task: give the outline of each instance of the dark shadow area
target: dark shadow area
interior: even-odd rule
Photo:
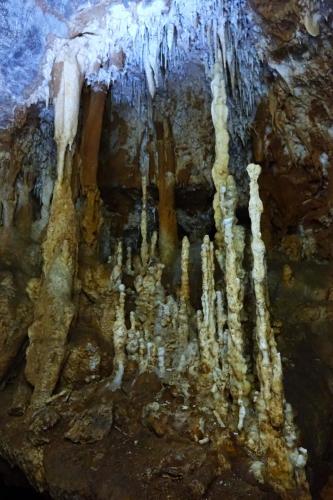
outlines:
[[[23,472],[17,467],[12,467],[4,460],[0,457],[0,499],[3,500],[35,500],[40,499],[49,500],[52,498],[48,495],[39,493],[31,486]]]

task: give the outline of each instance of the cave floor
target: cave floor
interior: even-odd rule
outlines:
[[[57,396],[51,399],[48,405],[31,419],[31,415],[24,415],[12,402],[30,397],[29,389],[22,380],[20,366],[15,370],[0,394],[0,453],[7,461],[20,467],[33,485],[43,487],[55,499],[187,499],[202,498],[207,499],[278,498],[273,492],[257,484],[249,472],[250,461],[232,439],[226,439],[223,458],[214,451],[200,428],[200,415],[194,406],[186,404],[175,387],[164,385],[152,372],[136,376],[134,366],[128,366],[121,391],[111,392],[108,388],[108,378],[68,391],[59,389]],[[332,418],[333,365],[333,318],[332,265],[310,262],[288,263],[292,272],[288,282],[282,278],[284,262],[276,259],[268,263],[271,304],[274,322],[281,321],[280,332],[277,339],[284,366],[286,398],[294,408],[303,446],[309,450],[308,477],[312,485],[313,498],[332,499],[329,478],[333,473]]]
[[[273,492],[257,486],[248,471],[249,466],[247,459],[234,443],[230,442],[225,451],[225,463],[219,463],[217,455],[208,444],[197,444],[189,436],[189,426],[198,423],[192,413],[190,418],[186,406],[180,406],[180,397],[169,387],[163,387],[155,375],[145,374],[138,377],[134,385],[125,383],[122,390],[111,394],[104,382],[94,383],[85,388],[60,397],[49,404],[46,409],[35,416],[30,427],[23,416],[9,416],[8,411],[11,406],[14,384],[10,384],[2,394],[2,403],[0,411],[0,424],[2,431],[0,441],[1,454],[19,464],[34,483],[37,471],[44,470],[44,484],[52,498],[67,499],[187,499],[198,498],[217,499],[254,498],[267,499],[277,498]],[[162,418],[156,419],[151,414],[145,417],[144,407],[153,401],[166,408]],[[106,406],[112,409],[112,417],[104,411]],[[73,431],[73,418],[76,425]]]

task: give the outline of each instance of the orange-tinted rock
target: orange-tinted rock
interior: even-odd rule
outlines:
[[[75,313],[75,306],[73,300],[74,284],[76,276],[78,238],[76,216],[69,179],[65,178],[62,183],[57,182],[54,190],[50,216],[46,237],[43,246],[43,273],[40,283],[36,283],[32,295],[34,303],[34,321],[29,330],[29,346],[27,350],[27,361],[25,373],[28,380],[34,387],[32,402],[33,407],[41,407],[51,395],[56,386],[63,363],[68,332]]]
[[[81,163],[80,176],[82,193],[85,198],[81,226],[84,241],[88,247],[93,249],[96,246],[98,234],[102,223],[100,194],[97,183],[98,156],[99,152],[103,118],[106,95],[106,89],[102,88],[97,91],[91,89],[88,99],[86,99],[86,111],[84,115],[83,128],[80,150],[80,159]]]

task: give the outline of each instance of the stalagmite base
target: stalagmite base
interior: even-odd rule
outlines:
[[[77,267],[77,251],[78,241],[76,216],[69,179],[67,176],[61,183],[59,179],[55,185],[49,222],[45,241],[43,245],[43,273],[40,283],[35,283],[31,288],[30,294],[35,306],[33,323],[29,329],[29,346],[27,352],[26,376],[29,382],[34,386],[34,390],[31,404],[34,409],[43,405],[51,395],[56,386],[64,358],[66,341],[70,326],[75,314],[75,306],[73,300]]]

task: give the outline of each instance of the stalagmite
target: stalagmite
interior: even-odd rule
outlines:
[[[251,164],[246,168],[250,179],[250,191],[249,212],[251,220],[252,241],[251,245],[253,260],[252,276],[256,301],[256,336],[258,351],[256,367],[260,386],[260,390],[255,399],[259,427],[260,447],[267,457],[266,466],[266,472],[269,482],[282,492],[286,490],[299,487],[299,498],[309,498],[308,488],[305,477],[304,468],[306,461],[306,450],[297,447],[296,436],[291,408],[285,401],[283,387],[281,357],[277,350],[274,333],[270,323],[270,316],[267,304],[267,280],[265,256],[265,246],[262,240],[260,223],[263,206],[259,194],[258,178],[262,168],[255,164]]]
[[[28,331],[30,344],[27,350],[26,378],[35,387],[31,403],[33,408],[42,406],[51,395],[56,386],[64,358],[66,341],[69,329],[75,313],[75,308],[73,296],[77,264],[77,248],[78,244],[77,223],[70,182],[71,164],[71,158],[68,154],[66,165],[65,177],[56,181],[53,196],[49,221],[46,238],[43,244],[43,273],[35,302],[34,321]]]
[[[178,318],[178,335],[180,347],[183,351],[186,347],[189,339],[189,325],[190,303],[189,276],[189,252],[190,246],[188,238],[185,236],[182,242],[181,265],[181,279],[180,300]]]
[[[142,266],[145,267],[147,266],[149,257],[148,243],[147,238],[148,238],[147,229],[147,179],[146,175],[143,175],[141,180],[142,182],[142,200],[141,221],[140,225],[141,231],[141,258]]]
[[[151,238],[150,247],[150,259],[157,258],[156,255],[156,250],[158,239],[158,235],[157,231],[154,231]]]
[[[158,155],[158,179],[159,201],[158,209],[159,217],[159,251],[161,260],[166,266],[170,266],[173,261],[178,245],[178,236],[177,221],[175,207],[175,169],[176,167],[173,140],[171,127],[168,120],[165,117],[162,121],[156,124],[157,145]]]
[[[249,212],[251,220],[252,237],[252,241],[251,245],[253,258],[253,266],[252,273],[256,302],[256,333],[258,348],[257,370],[260,383],[260,397],[263,398],[263,402],[271,422],[274,427],[280,427],[283,423],[283,406],[284,402],[282,376],[282,370],[280,354],[277,351],[276,344],[273,331],[270,324],[270,317],[266,301],[267,296],[265,250],[265,246],[261,237],[261,232],[260,223],[263,206],[259,194],[258,178],[262,169],[259,165],[251,164],[246,168],[250,178],[250,193]]]
[[[205,235],[201,250],[203,283],[202,284],[202,319],[198,318],[200,326],[199,333],[200,353],[202,368],[205,373],[212,372],[219,367],[219,351],[216,333],[216,314],[215,316],[216,301],[214,271],[214,251],[213,244],[207,235]]]
[[[110,277],[110,290],[118,291],[122,283],[123,265],[123,252],[122,241],[120,240],[117,244],[116,251],[114,257],[114,264]]]
[[[223,217],[223,228],[225,248],[225,275],[226,293],[228,308],[227,316],[228,320],[229,339],[228,346],[228,362],[230,369],[230,390],[234,403],[238,405],[240,418],[239,424],[243,424],[244,419],[243,416],[249,393],[251,387],[247,379],[247,367],[244,355],[244,334],[241,319],[241,314],[243,307],[241,300],[242,284],[240,278],[241,273],[237,265],[239,260],[236,248],[237,244],[235,240],[238,234],[235,230],[235,211],[237,200],[236,189],[233,177],[229,175],[226,182],[226,187],[222,187],[220,192],[221,208],[221,213]]]
[[[225,310],[225,306],[222,291],[218,290],[216,293],[217,326],[217,336],[219,347],[219,356],[221,368],[221,374],[220,385],[222,393],[224,394],[228,385],[229,375],[228,349],[229,339],[229,331],[225,328],[227,317]],[[223,398],[224,400],[227,398]]]
[[[221,202],[220,197],[221,189],[226,183],[229,172],[228,168],[229,162],[229,144],[228,121],[228,111],[222,60],[222,55],[218,51],[218,56],[213,68],[213,78],[211,84],[211,89],[213,98],[211,108],[212,119],[215,131],[215,160],[212,171],[212,176],[216,191],[213,204],[214,210],[215,225],[217,231],[216,238],[219,249],[223,244],[223,230],[222,221]]]
[[[164,302],[164,297],[165,293],[161,281],[162,274],[164,266],[159,263],[148,267],[144,275],[140,274],[136,277],[134,284],[137,293],[135,301],[136,305],[136,313],[137,321],[141,324],[141,328],[150,335],[153,331],[154,327],[156,308],[159,304]]]
[[[181,300],[188,303],[190,299],[189,278],[189,256],[190,244],[186,235],[182,241],[181,265],[181,289],[180,294]]]
[[[125,321],[125,288],[122,283],[119,287],[119,302],[117,306],[116,313],[116,319],[114,323],[113,329],[114,357],[114,372],[113,379],[111,385],[111,390],[118,390],[121,386],[123,376],[126,362],[126,356],[125,349],[127,338],[127,331]]]
[[[163,378],[165,375],[165,348],[163,347],[159,347],[158,350],[158,373],[161,378]]]

